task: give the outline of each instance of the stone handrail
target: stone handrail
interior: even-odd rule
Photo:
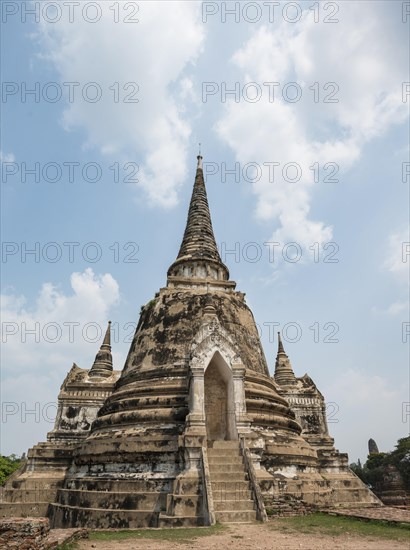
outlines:
[[[257,519],[263,522],[267,521],[267,516],[261,491],[256,478],[256,473],[253,464],[251,454],[249,449],[246,445],[245,439],[242,437],[240,437],[240,446],[244,461],[245,468],[248,474],[252,492],[257,509]]]
[[[215,517],[214,508],[213,498],[211,485],[207,451],[206,447],[202,447],[202,466],[203,488],[204,500],[205,498],[204,509],[205,515],[207,514],[208,525],[215,525],[216,521]]]

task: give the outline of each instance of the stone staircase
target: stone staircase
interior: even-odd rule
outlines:
[[[223,523],[247,523],[256,521],[256,511],[248,478],[241,453],[238,441],[215,441],[207,450],[215,517],[216,521]]]
[[[169,490],[170,480],[120,479],[88,476],[82,478],[66,479],[64,488],[57,489],[57,502],[50,505],[50,521],[53,528],[66,528],[72,525],[96,529],[158,527],[158,514],[165,506],[166,495]]]
[[[72,447],[61,445],[58,450],[53,444],[47,442],[36,445],[28,451],[28,458],[17,471],[10,476],[4,486],[0,488],[0,518],[25,517],[43,517],[47,515],[50,503],[55,501],[58,488],[62,486],[65,474],[71,455]]]

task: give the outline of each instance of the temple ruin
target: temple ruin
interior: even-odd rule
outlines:
[[[218,522],[266,521],[266,507],[285,497],[303,507],[378,506],[381,502],[349,469],[347,455],[336,450],[328,431],[324,398],[309,376],[296,377],[280,338],[274,376],[270,374],[253,315],[220,257],[213,232],[202,168],[202,157],[198,155],[198,163],[186,227],[179,253],[167,272],[167,282],[143,308],[123,370],[113,370],[109,327],[91,370],[83,369],[74,364],[61,387],[54,429],[47,436],[47,441],[30,448],[24,466],[11,477],[4,488],[0,508],[2,516],[48,516],[53,527],[125,528],[208,525]]]

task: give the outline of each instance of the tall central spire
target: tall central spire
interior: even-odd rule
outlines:
[[[176,260],[168,270],[168,276],[199,279],[214,279],[225,281],[229,280],[229,271],[220,258],[213,231],[205,184],[203,175],[202,156],[198,155],[198,161],[194,186],[191,199],[185,231],[180,249]]]

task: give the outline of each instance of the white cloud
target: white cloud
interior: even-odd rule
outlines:
[[[386,315],[393,317],[409,310],[409,300],[399,300],[389,305],[386,309],[372,306],[371,310],[373,314]]]
[[[138,23],[114,23],[112,5],[107,2],[100,3],[103,15],[99,23],[89,24],[79,17],[71,24],[66,17],[56,24],[43,24],[41,38],[45,51],[42,55],[53,62],[62,82],[97,82],[103,90],[102,100],[93,104],[84,102],[79,91],[74,102],[65,109],[63,123],[67,130],[84,129],[87,137],[85,148],[99,148],[103,154],[116,156],[117,160],[137,162],[142,165],[138,175],[139,182],[150,202],[166,207],[174,205],[177,200],[177,192],[186,175],[187,148],[191,129],[178,87],[185,93],[185,100],[189,95],[189,83],[184,72],[195,60],[201,50],[204,37],[203,25],[199,22],[200,2],[144,2],[139,4]],[[133,99],[138,99],[139,103],[123,103],[122,98],[136,91],[132,85],[123,91],[123,85],[133,81],[140,87]],[[113,103],[114,92],[109,88],[118,82],[121,102]]]
[[[98,275],[89,268],[82,273],[72,273],[70,281],[72,292],[67,294],[50,282],[43,284],[35,301],[29,304],[24,296],[9,292],[1,296],[2,342],[2,453],[21,453],[38,441],[45,440],[46,434],[52,428],[59,388],[74,361],[82,368],[90,368],[101,343],[106,328],[110,310],[120,302],[119,285],[110,274]],[[114,368],[121,370],[125,358],[116,353],[114,344],[113,352]]]
[[[408,310],[409,306],[409,305],[408,301],[397,301],[390,305],[387,311],[388,314],[394,316],[399,314],[404,311]]]
[[[310,212],[315,189],[313,174],[309,167],[317,162],[322,166],[328,162],[335,162],[341,167],[337,178],[359,160],[366,142],[383,133],[393,124],[403,122],[407,116],[407,109],[401,98],[402,82],[406,74],[406,62],[398,34],[384,11],[385,7],[362,5],[367,3],[349,2],[340,7],[340,22],[336,24],[315,24],[308,9],[300,23],[291,25],[283,21],[277,28],[259,27],[244,45],[234,54],[232,61],[237,71],[236,76],[241,83],[252,82],[259,83],[263,92],[262,99],[255,103],[241,101],[237,103],[229,96],[217,126],[218,135],[234,150],[237,160],[242,164],[254,161],[260,163],[276,161],[281,163],[275,175],[275,183],[270,183],[267,170],[263,170],[263,177],[252,186],[257,198],[257,215],[261,220],[280,222],[271,239],[282,243],[294,241],[307,248],[313,243],[332,240],[333,230],[329,220],[321,221],[313,220]],[[285,102],[281,94],[282,86],[289,82],[299,82],[303,91],[302,99],[296,103]],[[280,170],[287,162],[298,162],[303,175],[298,183],[288,183],[280,174]],[[323,103],[324,91],[322,87],[327,81],[338,84],[337,103]],[[279,82],[273,103],[269,103],[267,89],[263,82]],[[320,103],[313,102],[313,91],[308,88],[315,83],[319,83]],[[326,90],[326,94],[332,91],[331,87]]]
[[[387,252],[386,255],[386,259],[383,265],[383,268],[392,274],[399,283],[408,285],[409,279],[410,253],[410,229],[407,227],[393,233],[389,236],[386,248]]]
[[[72,294],[68,295],[51,283],[47,282],[42,285],[34,305],[28,304],[24,296],[8,293],[1,296],[2,337],[3,349],[2,373],[5,379],[19,372],[35,371],[39,374],[44,374],[52,369],[64,374],[74,361],[84,368],[90,368],[92,364],[81,364],[81,360],[92,357],[96,353],[101,342],[108,318],[109,309],[118,304],[120,298],[118,284],[110,274],[96,275],[90,267],[82,273],[72,273],[71,278]]]
[[[10,153],[2,153],[4,152],[0,150],[0,162],[13,162],[15,161],[15,157],[14,154]]]
[[[377,395],[380,402],[386,403],[393,402],[397,397],[397,391],[389,388],[386,380],[379,376],[368,374],[352,368],[350,368],[340,375],[328,389],[326,393],[331,394],[337,394],[339,399],[345,405],[350,408],[357,406],[367,406],[374,403],[374,396]]]
[[[380,311],[375,307],[372,308],[373,312],[385,314],[392,316],[398,315],[409,310],[409,293],[410,269],[410,228],[403,227],[402,229],[391,234],[388,238],[385,244],[386,255],[385,260],[382,265],[382,269],[390,273],[399,286],[400,298],[391,304],[384,310]]]

